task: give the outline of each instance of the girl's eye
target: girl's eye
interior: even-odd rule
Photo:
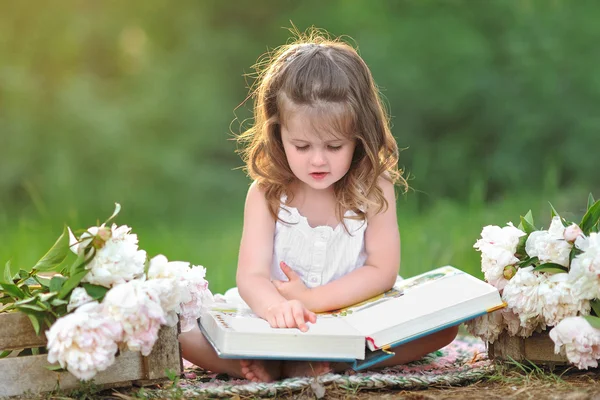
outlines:
[[[328,146],[328,149],[332,151],[338,151],[342,148],[341,144],[340,146]]]
[[[303,151],[307,151],[309,147],[310,146],[307,145],[303,146],[295,146],[297,150],[303,152]]]

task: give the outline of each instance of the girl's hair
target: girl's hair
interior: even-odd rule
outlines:
[[[356,145],[350,168],[346,175],[333,185],[337,203],[336,215],[341,222],[346,209],[354,211],[360,220],[366,219],[366,209],[373,207],[379,212],[389,207],[377,180],[381,177],[406,188],[407,184],[398,168],[398,147],[389,127],[388,117],[369,69],[353,47],[337,39],[331,39],[320,31],[313,29],[307,33],[298,35],[298,39],[292,43],[279,47],[256,64],[257,78],[251,90],[251,95],[254,99],[254,122],[252,127],[238,136],[238,142],[243,146],[240,151],[250,177],[264,190],[271,214],[277,219],[281,195],[287,195],[289,203],[292,199],[290,186],[296,179],[288,164],[281,138],[281,126],[285,124],[285,114],[301,108],[316,113],[320,129],[326,124],[325,128],[355,140]]]

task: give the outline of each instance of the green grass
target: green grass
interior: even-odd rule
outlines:
[[[468,204],[444,200],[434,201],[432,206],[420,210],[414,196],[399,197],[397,208],[402,240],[402,252],[401,275],[408,277],[444,265],[450,264],[481,277],[479,261],[481,256],[472,247],[480,234],[482,227],[489,224],[502,225],[509,221],[518,224],[519,216],[532,209],[537,227],[548,227],[550,219],[549,200],[561,214],[577,219],[585,205],[587,194],[584,190],[572,189],[551,195],[543,194],[519,193],[488,204],[478,201],[472,201]],[[243,196],[230,198],[210,208],[200,208],[186,218],[182,217],[170,219],[164,216],[136,215],[125,204],[117,222],[131,226],[138,235],[141,247],[151,256],[162,253],[171,260],[183,260],[207,267],[207,277],[214,292],[221,292],[235,284],[235,272],[242,224]],[[55,241],[62,229],[61,216],[48,217],[35,211],[31,211],[21,215],[0,214],[0,264],[10,260],[14,268],[30,269]],[[95,218],[85,222],[79,213],[70,211],[62,217],[72,228],[79,229],[95,224]],[[113,209],[107,207],[105,213],[96,217],[102,221]]]

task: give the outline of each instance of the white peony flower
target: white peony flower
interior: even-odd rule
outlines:
[[[540,283],[544,278],[543,274],[533,272],[533,266],[524,268],[520,268],[512,279],[508,283],[503,290],[502,297],[512,311],[519,316],[520,326],[527,332],[532,332],[540,326],[544,329],[545,327],[542,313],[543,303],[538,291]]]
[[[474,319],[466,322],[465,325],[469,333],[480,338],[489,343],[494,343],[497,339],[505,327],[502,314],[500,310],[494,312],[488,313]]]
[[[131,351],[141,351],[142,355],[147,356],[151,351],[154,344],[157,339],[160,326],[166,323],[165,313],[161,307],[159,296],[151,287],[146,286],[143,280],[139,279],[115,286],[108,291],[103,301],[106,313],[123,325],[123,341]]]
[[[541,320],[534,321],[530,321],[525,327],[521,326],[521,322],[519,316],[511,309],[507,307],[501,311],[504,325],[507,331],[510,336],[517,336],[525,338],[531,336],[535,332],[541,332],[545,328]]]
[[[575,365],[580,369],[586,369],[589,367],[597,367],[600,356],[600,330],[594,328],[582,317],[571,317],[563,320],[554,328],[549,332],[549,336],[555,342],[555,354],[561,353],[566,355],[569,361]]]
[[[558,274],[548,275],[542,274],[539,281],[538,295],[542,306],[541,312],[544,318],[544,321],[547,326],[555,326],[562,320],[567,317],[573,317],[579,315],[588,315],[591,308],[589,300],[581,299],[574,295],[572,286],[566,273],[556,273]]]
[[[519,260],[515,255],[520,238],[526,233],[514,227],[512,223],[508,223],[506,227],[501,228],[498,226],[487,226],[483,228],[480,239],[474,244],[474,248],[478,249],[482,254],[481,259],[482,271],[487,282],[502,290],[508,281],[504,275],[504,267],[516,264]]]
[[[157,255],[150,260],[149,267],[147,275],[148,279],[170,279],[172,278],[181,280],[190,268],[190,262],[183,262],[175,261],[169,262],[167,258],[163,255]]]
[[[569,256],[573,245],[564,238],[565,228],[562,224],[560,217],[555,216],[552,221],[548,231],[535,231],[530,234],[526,242],[526,252],[531,257],[537,257],[543,263],[549,262],[558,264],[569,267]]]
[[[72,291],[69,302],[67,306],[67,311],[70,312],[84,304],[88,303],[93,301],[93,299],[87,292],[83,287],[77,287]]]
[[[187,301],[184,300],[181,306],[181,312],[180,316],[182,332],[187,332],[197,325],[197,319],[199,318],[202,307],[214,301],[212,294],[208,288],[208,283],[205,278],[206,271],[204,267],[200,266],[192,266],[192,268],[188,270],[185,276],[185,280],[187,284],[187,292],[189,296]]]
[[[179,320],[178,315],[176,315],[180,312],[181,296],[181,292],[177,285],[176,279],[152,279],[144,282],[144,284],[148,289],[150,293],[155,293],[158,298],[158,302],[165,313],[166,325],[171,326],[175,326]]]
[[[51,364],[57,362],[79,379],[84,380],[92,379],[97,372],[105,370],[113,364],[118,347],[116,342],[121,340],[122,330],[120,324],[103,314],[101,305],[95,302],[82,305],[74,312],[58,319],[46,333],[47,338],[48,360]]]
[[[91,242],[96,250],[96,254],[86,267],[89,272],[82,281],[110,288],[115,285],[127,282],[143,276],[146,257],[146,252],[138,249],[138,242],[137,235],[130,233],[131,228],[125,225],[118,227],[114,223],[110,229],[103,226],[90,228],[82,235],[78,244],[76,238],[70,234],[71,248],[77,254],[83,251]]]
[[[591,300],[596,298],[600,298],[600,234],[593,232],[588,237],[578,236],[575,242],[575,246],[583,252],[576,256],[572,261],[568,275],[575,295],[579,298]]]

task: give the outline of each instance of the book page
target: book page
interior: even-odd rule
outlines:
[[[429,283],[445,277],[465,273],[455,268],[447,266],[410,278],[397,280],[393,288],[384,293],[359,303],[342,309],[321,313],[318,315],[324,318],[329,317],[347,317],[360,311],[368,309],[391,300],[402,296],[413,288],[418,287],[422,287]]]
[[[303,335],[314,335],[325,336],[329,335],[340,336],[355,336],[359,333],[347,324],[343,319],[337,318],[322,318],[318,315],[316,324],[308,323],[309,331],[303,332],[296,328],[272,328],[267,321],[255,315],[250,309],[233,307],[229,309],[225,303],[223,306],[213,305],[210,309],[209,314],[216,322],[220,329],[231,332],[240,332],[252,334]]]
[[[474,307],[484,313],[485,309],[499,304],[484,304],[478,300],[496,291],[494,287],[465,273],[450,267],[445,267],[401,282],[396,288],[400,293],[392,297],[384,297],[355,309],[348,310],[342,318],[366,336],[370,337],[387,329],[408,324],[414,326],[415,321],[427,319],[430,315],[442,313],[460,318],[466,316],[461,309],[468,303],[470,307],[468,313]],[[424,325],[424,330],[432,327],[425,326]],[[403,339],[399,336],[397,340]]]

